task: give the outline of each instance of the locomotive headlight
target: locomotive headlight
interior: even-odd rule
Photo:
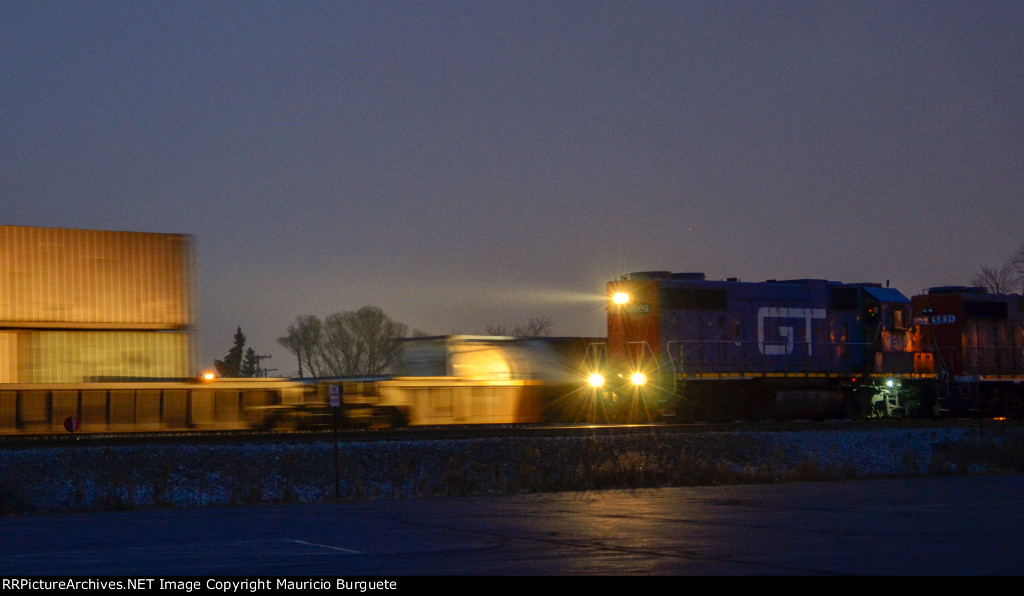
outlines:
[[[624,305],[630,301],[630,295],[625,292],[616,292],[612,297],[613,302],[618,305]]]
[[[636,386],[641,386],[646,384],[647,380],[646,375],[641,372],[634,372],[631,376],[631,382]]]
[[[604,385],[605,380],[603,376],[599,373],[591,373],[588,378],[588,383],[591,387],[598,388]]]

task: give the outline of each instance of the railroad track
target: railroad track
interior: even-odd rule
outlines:
[[[485,438],[523,436],[561,436],[663,433],[828,430],[862,430],[876,428],[890,428],[1020,426],[1022,421],[985,418],[969,419],[959,418],[931,420],[880,420],[788,421],[776,422],[693,424],[584,424],[514,425],[453,425],[391,429],[341,428],[337,433],[338,442],[351,442]],[[0,435],[0,448],[39,448],[83,446],[166,444],[209,444],[295,442],[314,442],[331,441],[336,434],[330,429],[277,431],[245,430],[187,431],[53,433]]]

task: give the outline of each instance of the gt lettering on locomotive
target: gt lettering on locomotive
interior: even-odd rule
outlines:
[[[814,308],[765,307],[760,308],[757,315],[758,327],[758,345],[761,355],[789,355],[793,353],[795,339],[793,326],[778,325],[776,334],[785,339],[785,344],[781,345],[777,342],[766,342],[766,321],[772,319],[802,319],[804,323],[804,336],[809,356],[813,353],[812,321],[816,319],[826,319],[826,309]]]

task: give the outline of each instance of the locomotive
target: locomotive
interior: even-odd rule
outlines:
[[[913,323],[911,338],[917,391],[933,398],[938,414],[956,416],[1021,417],[1024,413],[1024,296],[988,293],[981,287],[946,286],[932,288],[925,293],[913,297]]]
[[[751,283],[732,278],[720,281],[708,280],[703,273],[644,272],[630,273],[607,284],[608,343],[593,376],[598,398],[614,400],[625,416],[661,417],[683,421],[718,421],[805,418],[921,417],[949,414],[1020,416],[1024,375],[1024,310],[1021,296],[987,294],[980,288],[936,288],[911,300],[898,290],[875,283],[846,283],[817,279],[775,280]]]

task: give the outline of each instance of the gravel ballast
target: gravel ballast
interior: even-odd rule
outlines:
[[[462,439],[427,439],[340,443],[336,467],[332,443],[118,446],[76,444],[72,446],[7,449],[0,451],[0,513],[19,513],[271,503],[390,499],[651,487],[791,482],[932,475],[1014,473],[1024,471],[1024,427],[1009,423],[901,428],[853,428],[787,431],[724,431]]]

